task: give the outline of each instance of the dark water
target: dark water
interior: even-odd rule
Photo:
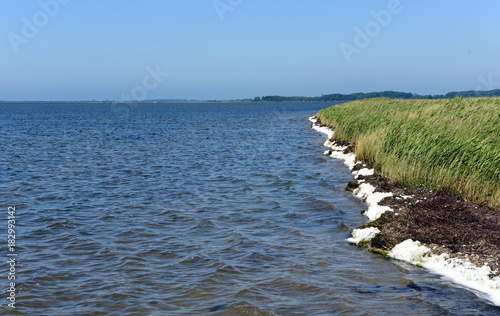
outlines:
[[[418,268],[379,257],[346,243],[349,231],[366,221],[360,213],[365,207],[362,202],[345,191],[346,183],[353,178],[343,163],[322,156],[324,136],[310,129],[307,118],[330,104],[310,103],[269,103],[265,104],[192,104],[146,105],[126,111],[113,111],[110,105],[0,105],[1,239],[2,249],[0,314],[39,315],[436,315],[498,314],[500,310],[474,295]],[[16,309],[8,308],[7,206],[16,206]]]

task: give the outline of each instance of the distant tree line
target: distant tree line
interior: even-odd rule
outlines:
[[[390,91],[363,93],[341,94],[330,94],[314,97],[292,96],[280,96],[276,95],[272,96],[255,97],[254,99],[248,99],[228,100],[224,102],[234,101],[245,102],[258,101],[279,102],[286,101],[290,102],[297,101],[349,101],[374,98],[381,98],[381,97],[397,99],[449,99],[457,97],[500,97],[500,89],[485,91],[472,90],[466,91],[452,92],[442,95],[421,95],[413,93]],[[118,101],[106,100],[57,101],[8,101],[0,100],[0,104],[20,103],[25,104],[87,104],[109,104],[116,103]],[[117,103],[166,103],[202,102],[198,100],[176,99],[148,99],[150,100],[130,101],[122,101]],[[222,102],[219,100],[210,100],[207,102]]]
[[[411,93],[390,91],[363,93],[341,94],[328,94],[316,97],[306,97],[294,96],[290,97],[280,96],[269,96],[257,97],[252,101],[266,101],[270,102],[295,101],[348,101],[375,98],[382,98],[380,97],[399,99],[448,99],[458,97],[500,97],[500,89],[495,89],[497,90],[483,91],[474,90],[455,92],[450,92],[444,95],[422,95]]]

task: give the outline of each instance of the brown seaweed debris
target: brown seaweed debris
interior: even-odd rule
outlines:
[[[495,275],[500,275],[500,212],[493,210],[485,204],[476,204],[458,199],[454,196],[428,190],[403,188],[397,183],[393,183],[382,177],[371,176],[363,177],[365,181],[376,187],[378,192],[392,192],[394,196],[385,198],[379,204],[391,207],[394,212],[385,212],[375,221],[368,223],[364,227],[377,227],[381,231],[364,247],[387,251],[396,245],[408,239],[421,242],[428,245],[436,245],[442,250],[458,258],[467,259],[478,266],[488,265]]]

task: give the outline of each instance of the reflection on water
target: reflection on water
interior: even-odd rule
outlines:
[[[323,136],[309,129],[307,118],[330,104],[282,103],[245,104],[181,104],[140,106],[125,117],[115,116],[108,105],[78,105],[0,106],[0,127],[2,159],[0,169],[3,176],[1,206],[17,206],[19,269],[16,313],[24,315],[105,315],[109,314],[166,315],[212,314],[217,315],[332,315],[378,315],[391,313],[400,315],[495,314],[500,311],[470,293],[415,267],[387,260],[345,243],[350,231],[366,220],[360,213],[366,206],[343,189],[352,177],[342,163],[321,156]],[[6,307],[6,298],[0,308],[2,314],[15,314]],[[7,289],[7,278],[2,278],[2,286]]]

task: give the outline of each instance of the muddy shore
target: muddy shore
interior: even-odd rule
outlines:
[[[491,277],[500,275],[500,213],[484,204],[476,204],[461,200],[451,195],[424,189],[417,189],[405,188],[380,176],[359,176],[347,185],[347,190],[355,190],[362,182],[370,184],[376,188],[375,192],[392,192],[392,196],[384,198],[379,204],[390,207],[392,211],[385,212],[377,219],[364,225],[359,228],[377,227],[380,231],[372,240],[359,243],[360,246],[374,252],[386,254],[396,245],[408,239],[421,242],[432,249],[435,254],[447,253],[455,258],[466,259],[479,267],[487,265],[492,269]],[[340,146],[348,146],[347,151],[355,153],[355,145],[347,143],[336,143]],[[353,171],[359,169],[361,165],[355,165]]]
[[[363,226],[362,228],[376,227],[381,231],[367,243],[361,243],[362,246],[373,251],[386,252],[392,249],[396,245],[408,239],[421,242],[432,248],[436,254],[445,252],[457,258],[467,259],[477,266],[488,265],[494,272],[492,276],[500,275],[500,213],[484,205],[480,205],[460,200],[453,196],[423,189],[410,189],[401,187],[398,183],[393,183],[379,176],[371,176],[367,177],[359,176],[359,180],[363,179],[375,187],[377,192],[393,192],[393,196],[384,198],[379,204],[390,207],[393,211],[383,213],[380,218]]]

